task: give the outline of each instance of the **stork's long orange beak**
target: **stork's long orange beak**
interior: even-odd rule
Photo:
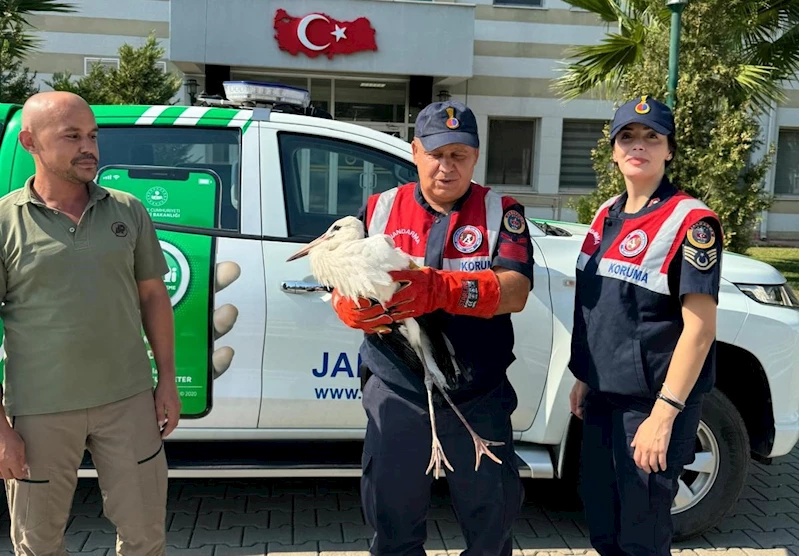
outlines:
[[[307,255],[312,249],[328,239],[330,237],[326,234],[324,234],[296,252],[287,259],[286,262],[290,262],[294,260],[298,259]]]

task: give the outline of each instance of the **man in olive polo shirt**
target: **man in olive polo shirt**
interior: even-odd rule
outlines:
[[[24,186],[0,199],[0,313],[5,330],[6,362],[0,424],[0,473],[5,481],[11,519],[11,537],[17,553],[36,555],[65,554],[64,536],[84,449],[90,450],[103,493],[105,514],[117,529],[117,553],[127,555],[164,555],[167,471],[162,439],[176,427],[181,409],[175,381],[173,316],[170,300],[162,278],[168,269],[148,213],[139,201],[127,193],[101,188],[93,182],[98,166],[97,124],[89,105],[81,98],[68,92],[38,93],[25,103],[19,143],[34,156],[36,173]],[[158,371],[158,385],[154,390],[150,363],[141,334],[142,325],[151,344]]]

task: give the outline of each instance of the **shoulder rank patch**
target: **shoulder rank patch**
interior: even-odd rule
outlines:
[[[699,249],[708,249],[715,244],[715,235],[711,226],[707,222],[700,221],[690,227],[687,232],[687,241],[693,246]]]
[[[519,234],[524,232],[525,228],[525,223],[524,218],[517,210],[510,210],[505,213],[503,220],[504,226],[509,232]]]
[[[697,249],[688,245],[684,245],[683,248],[684,259],[690,264],[701,271],[706,271],[713,267],[717,262],[717,250],[713,249]]]

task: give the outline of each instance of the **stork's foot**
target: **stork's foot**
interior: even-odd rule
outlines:
[[[434,477],[437,481],[440,477],[442,461],[450,472],[454,472],[454,470],[450,463],[447,459],[435,431],[433,431],[433,436],[431,458],[425,474],[430,474],[431,469],[434,469]]]
[[[502,446],[506,443],[496,441],[484,440],[472,430],[469,430],[475,446],[476,454],[475,472],[478,470],[481,462],[481,457],[485,455],[498,464],[502,465],[502,461],[490,451],[489,446]]]

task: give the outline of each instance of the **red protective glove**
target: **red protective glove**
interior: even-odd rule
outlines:
[[[394,320],[417,317],[441,309],[450,314],[465,315],[486,318],[494,316],[500,301],[500,287],[497,275],[491,269],[478,272],[444,271],[426,267],[416,270],[394,271],[390,273],[394,281],[402,284],[401,288],[397,291],[387,305]]]
[[[392,317],[388,315],[383,307],[379,304],[375,303],[368,299],[360,298],[356,302],[349,298],[341,296],[335,288],[332,293],[332,305],[338,316],[343,323],[352,328],[360,329],[368,333],[383,332],[390,331],[386,329],[377,330],[378,327],[382,327],[393,322]]]

